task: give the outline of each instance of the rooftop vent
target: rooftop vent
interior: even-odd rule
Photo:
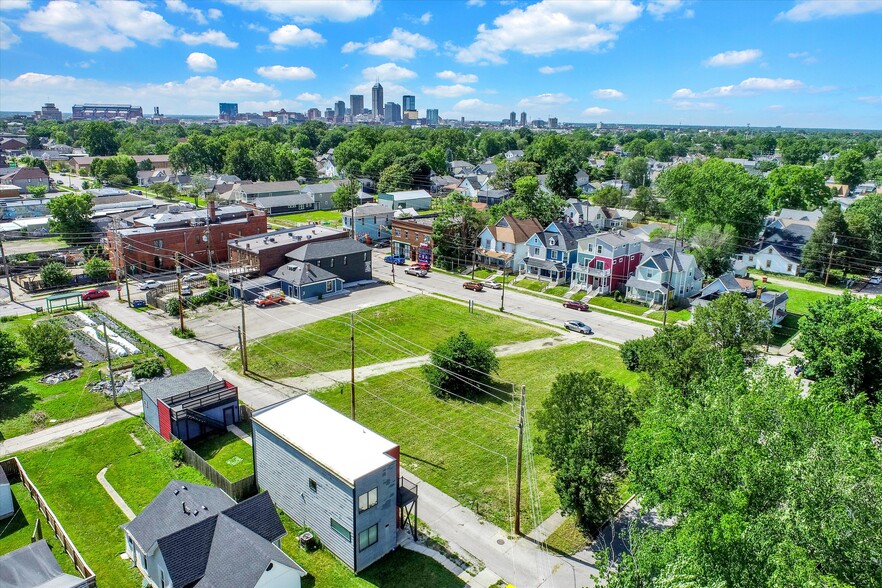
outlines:
[[[185,514],[190,514],[190,512],[186,505],[186,504],[183,500],[181,504],[182,505],[182,509]]]

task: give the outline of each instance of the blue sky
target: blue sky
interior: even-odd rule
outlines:
[[[147,113],[156,105],[166,114],[217,114],[217,102],[238,101],[241,111],[323,109],[353,93],[364,93],[370,106],[370,87],[378,77],[385,89],[385,99],[400,103],[404,92],[417,95],[417,109],[439,108],[441,116],[494,121],[525,110],[530,119],[557,116],[561,121],[858,128],[882,129],[882,45],[876,37],[882,25],[882,0],[710,1],[668,0],[414,1],[366,0],[170,0],[138,1],[0,0],[0,110],[32,110],[51,100],[67,113],[75,102],[117,102],[141,105]]]

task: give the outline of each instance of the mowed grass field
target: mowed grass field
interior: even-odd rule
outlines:
[[[470,314],[466,306],[427,296],[415,296],[407,299],[356,311],[356,366],[375,364],[428,353],[439,343],[462,330],[474,338],[496,345],[559,335],[558,331],[478,310]],[[346,315],[326,319],[295,329],[278,333],[249,343],[248,348],[249,371],[261,377],[274,378],[293,377],[309,373],[345,369],[350,366],[350,319]],[[238,370],[241,366],[237,352],[228,357],[229,364]]]
[[[531,419],[548,395],[554,378],[561,372],[594,369],[632,389],[637,386],[638,376],[626,370],[616,349],[585,342],[550,348],[500,359],[499,379],[514,382],[515,386],[499,384],[493,395],[485,394],[475,403],[455,399],[443,400],[436,398],[423,380],[420,369],[412,369],[371,378],[356,385],[358,421],[400,445],[402,466],[456,499],[483,517],[504,529],[510,529],[515,475],[517,438],[516,407],[512,392],[518,393],[522,384],[526,386],[527,409]],[[536,454],[535,469],[541,501],[541,520],[545,518],[560,506],[548,460]],[[317,393],[315,397],[345,414],[349,414],[349,391],[336,387]],[[522,527],[529,530],[541,521],[534,521],[525,500],[522,510]]]

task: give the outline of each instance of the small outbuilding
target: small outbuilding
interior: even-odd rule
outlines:
[[[11,487],[9,481],[5,472],[0,467],[0,520],[6,519],[14,514],[14,502],[12,496]]]
[[[86,588],[90,585],[86,579],[64,573],[45,540],[41,540],[27,545],[0,557],[0,585],[4,588]]]

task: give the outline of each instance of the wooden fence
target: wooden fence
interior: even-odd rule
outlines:
[[[76,569],[83,577],[90,588],[94,588],[96,584],[95,574],[85,561],[55,515],[42,496],[16,457],[12,457],[0,462],[0,466],[6,475],[10,482],[19,481],[28,492],[30,496],[36,503],[39,510],[46,519],[48,524],[60,542],[64,550],[73,562]]]
[[[255,481],[255,477],[253,474],[247,477],[234,482],[230,481],[194,451],[182,442],[183,446],[184,462],[198,470],[203,475],[215,486],[222,490],[237,502],[256,494]]]

